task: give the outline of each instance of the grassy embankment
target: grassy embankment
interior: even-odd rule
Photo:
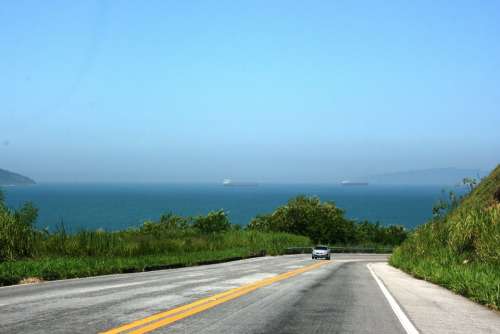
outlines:
[[[9,210],[0,202],[0,286],[16,284],[25,279],[49,280],[92,276],[105,274],[137,272],[165,268],[188,266],[199,264],[219,262],[265,254],[275,255],[283,253],[288,246],[310,246],[309,238],[285,233],[267,233],[256,231],[244,231],[230,225],[223,211],[214,212],[202,217],[187,218],[171,215],[165,215],[157,222],[147,222],[138,228],[115,232],[95,231],[83,231],[72,234],[66,233],[62,227],[55,233],[37,230],[32,226],[36,215],[36,209],[28,205],[16,211]]]
[[[438,284],[478,302],[498,310],[500,306],[500,164],[488,177],[483,180],[463,199],[451,204],[443,215],[436,212],[433,220],[417,228],[403,244],[395,250],[390,260],[391,264],[415,276]]]

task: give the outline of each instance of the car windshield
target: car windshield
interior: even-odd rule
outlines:
[[[314,250],[326,250],[329,248],[325,246],[318,246],[314,248],[316,249]]]

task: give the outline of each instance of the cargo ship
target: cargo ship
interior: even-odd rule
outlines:
[[[345,180],[341,182],[342,187],[343,186],[367,186],[368,184],[368,182],[355,182],[347,180]]]
[[[258,183],[254,182],[246,182],[234,181],[231,179],[224,179],[222,184],[226,187],[254,187],[258,186]]]

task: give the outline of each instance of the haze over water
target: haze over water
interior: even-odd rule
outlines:
[[[0,55],[0,167],[26,175],[40,182],[214,182],[228,177],[273,183],[326,183],[364,175],[419,169],[449,167],[491,170],[498,162],[500,147],[500,94],[500,1],[418,1],[414,2],[334,1],[200,1],[74,1],[5,1],[0,10]]]

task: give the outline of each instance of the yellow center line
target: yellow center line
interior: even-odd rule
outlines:
[[[118,327],[101,333],[102,334],[116,334],[131,330],[128,334],[140,334],[150,332],[158,328],[166,326],[172,323],[214,307],[218,305],[249,293],[260,288],[320,267],[331,262],[320,262],[281,274],[236,288],[198,300],[192,303],[168,310]]]

